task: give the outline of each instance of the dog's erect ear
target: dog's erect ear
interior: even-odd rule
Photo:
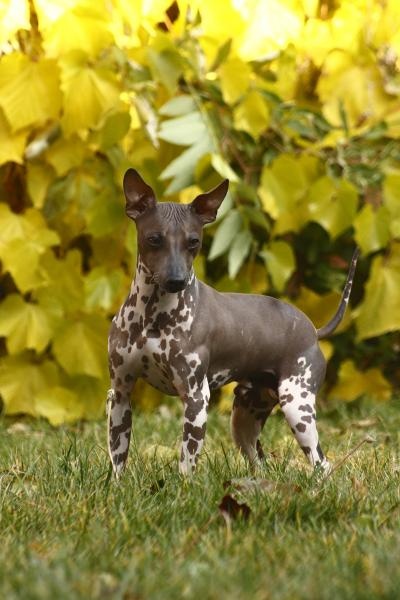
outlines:
[[[136,170],[132,169],[128,169],[124,175],[123,184],[123,188],[126,200],[126,214],[134,220],[144,213],[148,210],[156,206],[156,201],[154,191],[150,186],[146,184]]]
[[[219,208],[228,191],[229,181],[226,179],[214,189],[206,193],[198,195],[190,205],[191,209],[201,220],[203,224],[209,223],[215,220]]]

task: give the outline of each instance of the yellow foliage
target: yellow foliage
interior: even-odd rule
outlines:
[[[344,361],[339,370],[339,376],[337,384],[331,390],[329,396],[331,398],[349,402],[355,400],[361,396],[365,395],[371,398],[377,399],[382,401],[390,399],[392,392],[391,386],[379,369],[374,368],[363,371],[357,369],[351,360]]]
[[[4,340],[4,356],[0,357],[0,394],[7,414],[25,413],[46,418],[53,424],[102,415],[108,381],[106,344],[110,318],[126,295],[136,264],[136,233],[125,217],[121,180],[127,167],[137,167],[162,200],[172,197],[185,204],[226,177],[231,182],[230,191],[221,208],[217,224],[205,230],[205,246],[211,253],[198,257],[195,266],[199,276],[222,290],[266,293],[269,283],[277,293],[292,285],[301,289],[297,303],[318,327],[326,323],[336,310],[340,295],[333,291],[321,295],[310,289],[338,289],[334,268],[319,264],[315,253],[331,254],[331,259],[348,254],[352,234],[366,256],[374,252],[363,295],[353,315],[360,340],[399,330],[400,182],[397,145],[400,134],[400,3],[396,0],[343,0],[322,3],[317,0],[177,0],[35,0],[0,1],[0,249],[2,297],[0,304],[0,335]],[[343,364],[334,394],[350,399],[369,391],[379,397],[387,397],[389,385],[374,368],[361,373],[349,362]],[[142,408],[152,409],[163,399],[160,393],[139,382],[133,401]],[[328,360],[340,344],[340,338],[320,345]],[[221,406],[231,405],[232,385],[223,390]],[[339,332],[346,331],[352,318],[348,312]]]

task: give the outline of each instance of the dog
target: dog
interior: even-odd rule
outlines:
[[[193,270],[193,261],[201,247],[203,226],[214,221],[218,210],[228,190],[229,181],[225,180],[214,189],[198,196],[189,204],[157,202],[154,192],[134,169],[129,169],[124,175],[123,186],[126,202],[126,215],[136,222],[138,253],[136,273],[126,300],[112,321],[109,337],[109,365],[111,384],[107,397],[108,431],[108,449],[114,472],[118,478],[127,460],[132,424],[131,393],[138,378],[142,378],[163,393],[180,396],[184,408],[183,435],[179,466],[180,472],[186,476],[194,471],[205,437],[210,392],[232,381],[236,382],[231,420],[233,441],[252,465],[264,457],[259,437],[263,427],[274,406],[278,403],[298,443],[311,464],[327,472],[331,468],[320,446],[316,424],[316,395],[325,377],[326,363],[318,344],[319,340],[330,335],[342,320],[349,299],[359,251],[355,250],[337,313],[326,326],[318,330],[303,312],[295,307],[272,297],[252,294],[220,293],[197,279]]]

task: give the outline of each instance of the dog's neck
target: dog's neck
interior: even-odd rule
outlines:
[[[147,268],[139,254],[138,256],[135,276],[132,283],[129,298],[134,300],[137,313],[154,310],[154,314],[164,311],[168,312],[183,301],[188,304],[188,300],[192,301],[197,298],[198,281],[195,275],[193,267],[192,267],[186,287],[180,291],[171,293],[162,289],[158,283],[156,276]]]

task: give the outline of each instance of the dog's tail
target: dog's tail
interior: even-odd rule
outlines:
[[[348,303],[352,287],[354,275],[360,251],[357,246],[352,257],[346,283],[344,287],[341,299],[336,313],[330,321],[324,326],[318,329],[317,332],[318,339],[322,339],[331,335],[340,323],[342,320]]]

